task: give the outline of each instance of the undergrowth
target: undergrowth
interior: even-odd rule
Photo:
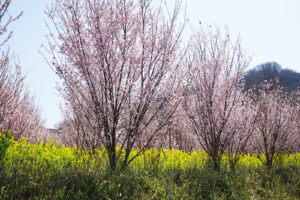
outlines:
[[[90,199],[209,199],[300,199],[300,154],[284,155],[282,162],[278,163],[269,172],[256,157],[249,155],[244,155],[234,170],[229,167],[228,159],[224,156],[222,168],[217,172],[210,167],[206,154],[202,151],[184,152],[179,150],[149,149],[144,154],[133,161],[131,165],[122,171],[117,169],[113,171],[109,170],[108,160],[105,150],[99,149],[93,153],[81,150],[76,147],[66,147],[53,141],[46,143],[38,141],[34,144],[30,144],[25,138],[18,143],[6,135],[0,133],[0,199]]]

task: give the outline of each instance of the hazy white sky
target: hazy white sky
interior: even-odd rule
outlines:
[[[289,68],[294,70],[300,72],[300,0],[187,0],[187,16],[190,22],[193,26],[197,26],[200,20],[202,24],[214,24],[220,26],[227,25],[230,29],[231,34],[235,36],[240,35],[242,39],[242,46],[253,58],[250,67],[269,61],[276,61],[284,68]],[[46,3],[52,0],[14,0],[9,12],[14,15],[21,11],[25,12],[20,19],[9,27],[15,32],[9,43],[10,48],[18,57],[24,73],[27,73],[27,82],[31,91],[36,95],[37,102],[42,109],[42,118],[46,119],[46,126],[52,128],[58,122],[62,120],[61,112],[59,106],[62,101],[56,93],[55,87],[57,79],[54,73],[49,67],[38,52],[41,50],[41,44],[46,44],[45,36],[47,32],[44,21],[47,19],[44,13]],[[174,0],[167,0],[171,4]]]

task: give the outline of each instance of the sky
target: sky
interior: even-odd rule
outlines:
[[[249,67],[250,68],[269,61],[274,61],[278,63],[284,68],[288,68],[300,72],[300,0],[186,0],[186,15],[189,22],[185,31],[184,37],[185,41],[190,33],[189,26],[197,27],[199,23],[207,25],[228,26],[233,38],[241,37],[242,45],[243,49],[252,57],[252,61]],[[41,117],[46,121],[46,128],[54,128],[56,123],[60,122],[63,118],[60,108],[63,102],[55,88],[58,80],[55,74],[46,63],[39,51],[43,50],[41,44],[47,45],[46,36],[48,31],[45,25],[47,18],[44,13],[45,5],[50,3],[52,0],[14,0],[9,10],[10,14],[14,16],[23,11],[22,17],[8,27],[15,33],[8,44],[10,51],[16,55],[22,68],[24,74],[26,74],[26,83],[31,92],[36,98],[37,105],[41,108]],[[172,5],[173,0],[166,0],[167,4]],[[158,0],[154,0],[155,5]]]

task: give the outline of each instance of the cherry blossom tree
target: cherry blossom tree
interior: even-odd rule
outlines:
[[[159,133],[154,137],[152,142],[151,147],[159,148],[176,149],[182,150],[190,152],[197,147],[196,143],[196,139],[193,134],[191,134],[186,125],[185,120],[186,115],[185,117],[184,111],[182,107],[182,102],[178,107],[176,111],[165,127],[159,131]],[[137,146],[140,147],[147,141],[147,135],[144,135],[144,137],[140,138],[137,143]],[[169,108],[164,108],[167,109]]]
[[[12,2],[12,0],[0,0],[0,36],[1,38],[0,43],[0,47],[4,48],[3,47],[12,36],[13,31],[8,31],[8,25],[20,18],[23,13],[22,12],[18,15],[16,17],[12,17],[8,12],[8,9]],[[3,54],[3,50],[1,53]]]
[[[296,146],[295,150],[296,152],[300,152],[300,107],[299,107],[297,119],[298,124],[297,125],[298,136],[296,138]],[[299,103],[300,101],[300,96],[298,101]]]
[[[174,10],[165,15],[162,6],[154,9],[150,0],[142,0],[138,1],[132,0],[57,0],[47,12],[56,32],[50,32],[48,50],[54,59],[49,63],[63,82],[59,90],[64,98],[69,109],[71,118],[77,125],[80,134],[85,141],[94,141],[96,145],[103,144],[108,153],[110,166],[113,170],[119,161],[126,167],[135,157],[139,156],[150,143],[153,138],[168,122],[174,113],[180,101],[179,90],[181,86],[180,75],[180,64],[181,52],[179,46],[182,27],[176,24],[178,14],[180,7],[180,2],[176,2]],[[147,140],[136,155],[131,155],[131,151],[137,140],[147,134]],[[170,109],[162,111],[165,105],[171,105]],[[117,151],[116,145],[121,146],[121,151]]]
[[[38,133],[39,131],[43,131],[43,123],[40,119],[37,107],[35,107],[33,99],[30,94],[28,90],[25,89],[24,84],[24,78],[21,73],[21,67],[16,63],[11,63],[15,56],[11,56],[9,52],[8,47],[6,47],[7,41],[12,37],[12,32],[8,32],[8,28],[9,24],[13,22],[19,18],[22,13],[15,17],[9,16],[8,9],[12,1],[8,0],[3,1],[1,0],[0,3],[0,50],[1,54],[0,63],[0,133],[8,129],[12,132],[17,140],[24,136],[25,137],[32,137]]]
[[[249,153],[251,150],[251,145],[250,140],[252,136],[256,126],[257,120],[257,116],[256,107],[252,103],[251,98],[245,92],[241,97],[237,104],[237,108],[233,110],[231,114],[232,116],[229,123],[227,131],[230,131],[226,134],[231,135],[228,141],[228,145],[226,148],[226,152],[228,156],[229,162],[231,169],[234,169],[236,165],[240,159],[242,155]]]
[[[189,51],[185,64],[189,71],[189,85],[186,92],[184,104],[187,119],[190,129],[196,136],[202,149],[206,151],[212,162],[214,168],[219,169],[221,162],[221,158],[227,149],[231,153],[240,151],[240,149],[247,141],[248,135],[239,135],[243,133],[242,129],[246,126],[247,115],[240,117],[247,109],[243,108],[244,96],[241,90],[240,84],[244,75],[244,71],[248,65],[249,59],[240,47],[240,41],[232,42],[227,31],[222,32],[219,28],[210,26],[195,33],[191,40]]]
[[[82,116],[80,107],[71,108],[66,106],[63,111],[64,115],[64,120],[63,120],[58,128],[60,135],[59,133],[60,139],[59,137],[60,142],[64,144],[69,146],[73,146],[75,145],[79,148],[84,148],[88,147],[91,151],[102,145],[101,141],[98,135],[94,134],[93,129],[90,127],[85,123],[83,123],[84,119],[80,118],[78,118]]]
[[[300,105],[299,98],[299,93],[295,92],[291,94],[284,93],[284,89],[273,83],[269,82],[263,83],[259,92],[255,97],[254,103],[257,110],[257,122],[255,134],[251,138],[251,145],[255,154],[263,163],[270,170],[274,162],[281,158],[283,154],[293,152],[297,147],[298,132],[297,127],[297,115],[299,115],[299,109]]]

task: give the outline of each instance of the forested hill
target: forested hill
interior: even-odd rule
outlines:
[[[294,71],[290,69],[283,69],[278,63],[274,62],[268,62],[263,64],[262,64],[255,67],[253,69],[249,70],[245,76],[245,88],[247,89],[252,88],[261,84],[264,80],[271,81],[278,79],[279,81],[279,85],[283,87],[284,87],[286,92],[290,93],[290,92],[300,88],[300,73]]]

